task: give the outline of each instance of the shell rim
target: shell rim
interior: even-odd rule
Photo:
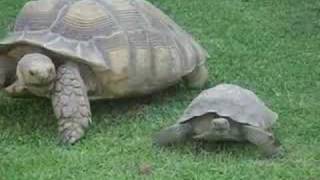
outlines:
[[[110,69],[106,64],[102,63],[96,63],[97,61],[100,62],[104,62],[104,61],[103,57],[101,57],[96,61],[95,62],[90,59],[86,59],[82,57],[78,56],[76,52],[72,54],[65,51],[57,50],[56,49],[44,46],[45,42],[43,41],[36,40],[38,41],[36,41],[31,38],[25,38],[24,35],[20,35],[26,33],[25,31],[20,31],[18,32],[9,32],[0,42],[0,53],[6,52],[7,50],[20,45],[28,45],[40,48],[53,53],[59,55],[65,56],[71,60],[81,63],[88,64],[86,65],[93,66],[95,70],[96,69],[102,71],[108,70]],[[32,31],[33,33],[37,33],[41,34],[48,31]],[[74,40],[63,37],[66,39],[70,41],[74,41]],[[57,34],[55,35],[59,36],[61,35]],[[55,33],[50,32],[53,34]],[[91,41],[86,41],[89,42]]]
[[[186,111],[178,121],[178,123],[186,123],[197,117],[200,117],[207,114],[212,113],[213,113],[219,116],[220,117],[224,117],[228,118],[233,121],[237,122],[241,124],[246,124],[252,126],[258,127],[257,125],[252,123],[253,122],[245,122],[247,123],[237,120],[232,116],[234,115],[227,114],[223,114],[214,110],[209,110],[204,113],[200,113],[192,115],[188,115],[185,113],[189,110],[187,109]],[[269,123],[270,127],[277,121],[278,117],[279,117],[277,113],[276,113],[271,110],[270,109],[270,114],[272,114],[272,118]]]

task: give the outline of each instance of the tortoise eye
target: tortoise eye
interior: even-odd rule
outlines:
[[[35,74],[35,72],[33,71],[29,71],[29,74],[32,76],[36,75]]]

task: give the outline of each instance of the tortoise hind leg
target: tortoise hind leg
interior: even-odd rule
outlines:
[[[162,130],[155,135],[153,140],[154,144],[155,144],[159,146],[166,146],[181,143],[185,142],[190,137],[191,137],[193,129],[191,125],[189,123],[185,123],[181,124],[180,122]]]
[[[243,131],[247,140],[252,143],[258,146],[264,154],[268,157],[277,157],[282,156],[283,150],[279,141],[275,138],[273,134],[262,129],[251,126],[243,126]]]
[[[80,75],[79,70],[77,65],[73,63],[67,63],[67,64],[60,66],[57,73],[57,79],[52,97],[52,102],[55,114],[58,119],[59,129],[58,128],[62,144],[73,144],[77,141],[83,136],[91,121],[91,114],[89,100],[87,95],[87,91],[83,81]]]
[[[193,88],[201,88],[205,85],[208,80],[208,71],[207,67],[203,64],[204,65],[197,66],[191,73],[187,75],[183,78],[186,83],[188,87]]]

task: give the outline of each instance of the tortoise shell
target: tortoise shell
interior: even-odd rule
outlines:
[[[194,99],[186,110],[183,115],[179,120],[180,124],[186,122],[197,117],[205,115],[209,113],[214,113],[221,117],[225,117],[240,123],[255,126],[255,127],[268,128],[272,126],[275,122],[278,117],[278,115],[267,107],[254,93],[246,89],[240,87],[236,85],[226,84],[221,84],[213,88],[203,91],[198,97]]]
[[[186,32],[161,11],[145,0],[38,0],[26,3],[17,18],[14,29],[0,44],[0,53],[7,53],[22,45],[29,47],[40,48],[46,51],[65,58],[61,61],[70,60],[75,61],[89,66],[101,86],[105,93],[99,94],[102,98],[106,98],[107,94],[112,98],[137,93],[145,94],[166,87],[175,83],[183,77],[193,71],[196,66],[204,63],[208,55],[206,51]]]

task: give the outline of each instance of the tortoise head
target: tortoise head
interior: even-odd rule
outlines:
[[[26,86],[46,86],[51,84],[55,78],[56,76],[55,66],[50,58],[42,54],[36,53],[31,53],[33,54],[28,54],[22,57],[18,63],[17,68],[17,76],[19,80],[23,82]]]
[[[221,118],[214,118],[211,122],[211,128],[214,134],[221,135],[225,135],[230,129],[230,124],[228,120],[229,119]]]

